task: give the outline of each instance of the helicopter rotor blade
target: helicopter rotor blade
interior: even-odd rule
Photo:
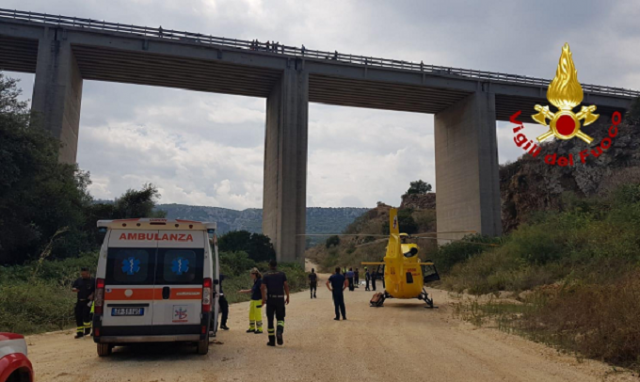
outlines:
[[[332,234],[328,233],[330,234],[300,234],[296,236],[300,236],[318,237],[333,236],[352,236],[356,237],[361,236],[365,237],[369,236],[376,237],[387,237],[390,235],[374,234]]]
[[[500,246],[498,244],[486,243],[477,242],[465,240],[458,240],[451,238],[446,238],[426,237],[413,237],[413,239],[424,240],[431,240],[444,241],[444,240],[452,242],[457,242],[473,244],[480,245],[495,247],[496,247]]]
[[[384,238],[385,239],[380,239],[365,243],[354,246],[357,248],[374,244],[385,241],[388,241],[388,239]]]
[[[448,233],[477,233],[477,231],[439,231],[435,232],[427,232],[410,235],[410,237],[416,238],[417,237],[422,237],[422,235],[434,235]]]

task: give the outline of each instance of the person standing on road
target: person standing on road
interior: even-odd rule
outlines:
[[[261,290],[262,282],[262,276],[257,268],[254,267],[250,272],[250,275],[253,281],[253,285],[251,289],[243,290],[238,291],[241,293],[251,293],[251,297],[249,313],[249,322],[250,324],[247,333],[263,334],[262,321],[262,294]]]
[[[377,270],[372,272],[370,278],[371,276],[371,280],[372,290],[375,291],[376,291],[376,286]]]
[[[90,311],[95,291],[95,279],[91,275],[88,268],[81,268],[81,277],[74,281],[72,285],[72,291],[77,293],[77,301],[75,307],[75,316],[77,327],[76,339],[81,338],[85,335],[89,335],[91,331],[91,315]]]
[[[354,291],[354,273],[352,269],[353,268],[349,268],[349,271],[346,272],[346,277],[348,281],[349,291]]]
[[[312,268],[311,272],[308,276],[309,280],[310,292],[310,298],[316,298],[317,284],[318,278],[314,268]]]
[[[365,280],[366,284],[365,291],[370,291],[370,283],[371,277],[367,269],[365,267]]]
[[[340,267],[335,267],[335,273],[330,277],[326,283],[327,288],[332,292],[333,299],[335,311],[335,316],[334,320],[339,321],[341,313],[343,320],[346,320],[346,309],[344,301],[344,291],[347,287],[348,283],[345,277],[340,272]]]
[[[278,345],[283,345],[283,335],[286,311],[285,306],[289,304],[289,287],[285,273],[281,272],[277,270],[277,262],[274,258],[269,264],[270,270],[264,275],[262,285],[262,304],[267,306],[268,333],[269,339],[268,346],[276,346],[276,340]],[[274,328],[274,314],[277,321],[277,332]]]
[[[354,284],[356,288],[359,288],[359,270],[357,267],[354,272]]]
[[[220,311],[222,316],[221,321],[220,328],[224,330],[229,330],[226,324],[228,319],[229,309],[229,305],[224,294],[222,284],[226,277],[224,274],[220,274],[220,279],[219,290],[220,294],[218,304],[219,302]]]

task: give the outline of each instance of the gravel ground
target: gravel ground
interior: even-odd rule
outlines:
[[[574,357],[561,355],[548,347],[491,329],[479,329],[451,317],[452,309],[445,291],[432,290],[439,309],[428,310],[421,301],[388,300],[383,308],[368,308],[368,302],[372,294],[361,288],[346,293],[348,321],[334,321],[331,295],[321,281],[317,299],[310,300],[308,292],[295,293],[287,310],[284,347],[267,348],[266,327],[264,335],[247,334],[248,302],[230,306],[230,331],[218,334],[222,345],[211,345],[208,356],[198,356],[192,346],[156,345],[116,348],[112,357],[98,358],[95,345],[91,339],[73,340],[73,331],[56,332],[28,337],[29,355],[34,365],[37,381],[139,381],[143,382],[178,381],[329,381],[357,379],[369,382],[382,381],[617,381],[638,381],[628,373],[614,373],[612,368],[595,361],[577,361]]]

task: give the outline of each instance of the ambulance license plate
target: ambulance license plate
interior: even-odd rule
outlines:
[[[144,314],[144,308],[112,308],[112,316],[143,316]]]

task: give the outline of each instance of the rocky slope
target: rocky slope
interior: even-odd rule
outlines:
[[[500,181],[502,204],[502,217],[504,233],[509,232],[525,221],[530,212],[540,210],[563,209],[564,195],[573,194],[578,197],[596,197],[606,194],[622,183],[631,182],[640,182],[640,119],[635,115],[640,115],[640,105],[637,100],[635,105],[618,127],[617,133],[614,138],[609,137],[609,131],[612,124],[611,118],[603,115],[593,124],[581,129],[593,138],[593,142],[589,145],[577,138],[566,141],[554,140],[541,146],[541,153],[535,158],[528,154],[523,155],[518,161],[501,167],[500,172]],[[557,164],[557,159],[561,156],[567,158],[572,155],[574,164],[562,167]],[[601,145],[607,137],[611,138],[611,147],[603,151]],[[581,153],[588,150],[585,162],[581,162]],[[550,161],[556,153],[556,164],[545,163]],[[604,147],[609,143],[605,140]]]

